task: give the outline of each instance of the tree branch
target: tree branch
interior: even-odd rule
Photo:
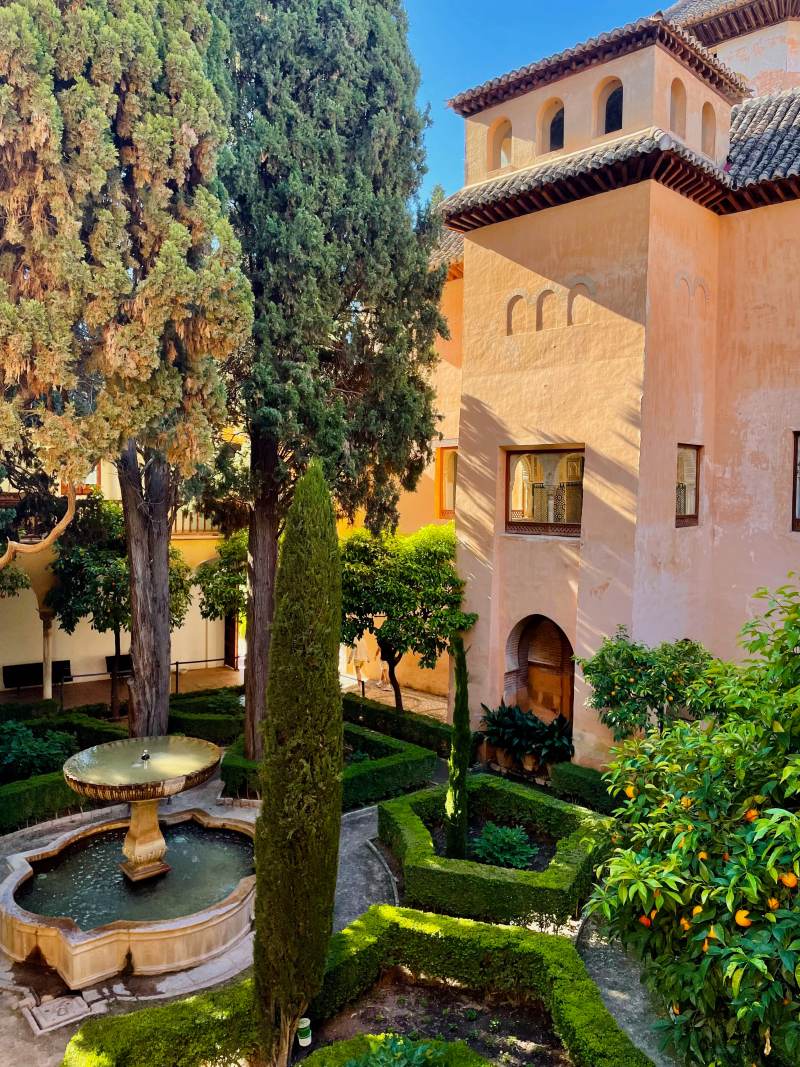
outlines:
[[[67,510],[63,518],[57,523],[46,537],[34,544],[26,544],[9,540],[6,551],[0,559],[0,572],[11,564],[18,555],[32,555],[40,553],[53,545],[68,527],[74,517],[76,509],[76,493],[74,484],[69,484],[66,493],[68,503]]]

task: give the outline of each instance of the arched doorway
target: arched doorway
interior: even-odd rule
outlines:
[[[556,623],[540,614],[526,618],[516,625],[509,636],[506,648],[505,700],[535,714],[547,722],[562,714],[570,723],[573,717],[574,673],[573,650],[568,638]]]

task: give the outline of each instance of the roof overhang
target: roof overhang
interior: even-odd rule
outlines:
[[[653,16],[602,35],[566,51],[514,71],[459,94],[449,101],[449,106],[465,118],[559,80],[565,77],[598,66],[618,57],[656,45],[665,49],[732,103],[740,102],[749,92],[747,85],[732,71],[713,56],[689,33],[659,16]]]
[[[742,36],[789,19],[800,19],[800,0],[752,0],[744,3],[740,0],[722,0],[701,15],[680,20],[680,25],[690,31],[706,48],[712,48],[727,40]]]
[[[655,129],[641,135],[463,189],[443,203],[445,221],[450,228],[463,233],[650,180],[655,181],[719,215],[800,199],[800,179],[792,177],[754,183],[740,188],[721,170],[695,154],[666,132]]]

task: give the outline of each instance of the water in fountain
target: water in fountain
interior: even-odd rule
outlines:
[[[118,864],[125,828],[97,834],[70,847],[53,859],[34,863],[34,875],[19,887],[14,897],[21,908],[37,914],[53,917],[69,916],[85,931],[117,920],[156,921],[190,915],[222,900],[232,892],[242,879],[253,872],[253,844],[248,836],[232,830],[202,828],[195,820],[162,827],[167,844],[170,872],[164,877],[133,884],[124,876]]]

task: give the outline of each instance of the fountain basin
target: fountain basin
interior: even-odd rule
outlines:
[[[56,971],[71,990],[84,989],[117,975],[128,966],[137,975],[156,975],[186,969],[228,951],[251,930],[255,890],[255,876],[247,873],[223,898],[189,914],[176,916],[172,907],[170,918],[146,920],[119,919],[85,930],[72,917],[35,914],[18,903],[17,894],[25,898],[24,884],[34,877],[36,864],[59,862],[58,858],[113,831],[125,831],[129,825],[126,819],[116,819],[65,833],[48,846],[9,858],[12,872],[0,886],[0,947],[17,963],[37,956]],[[254,826],[234,818],[215,818],[200,810],[194,809],[165,817],[160,821],[169,828],[191,823],[209,830],[231,830],[252,841]],[[169,893],[169,877],[143,886],[148,898],[157,902],[159,892]],[[131,893],[142,893],[141,887],[131,886]]]

